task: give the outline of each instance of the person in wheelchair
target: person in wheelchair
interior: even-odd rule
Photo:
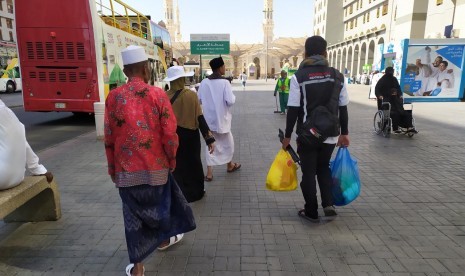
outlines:
[[[414,127],[412,123],[413,119],[412,117],[412,113],[404,110],[403,103],[403,99],[399,92],[395,87],[390,90],[389,102],[391,106],[390,115],[392,122],[392,128],[394,133],[398,134],[403,132],[399,129],[399,126],[407,129],[407,133],[419,133]]]
[[[391,89],[395,89],[399,91],[401,90],[400,85],[397,79],[394,75],[394,71],[393,67],[386,67],[385,72],[385,73],[378,81],[375,87],[375,93],[376,97],[378,100],[378,110],[382,110],[382,106],[383,100],[388,102],[391,95]]]

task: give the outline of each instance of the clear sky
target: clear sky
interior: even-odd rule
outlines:
[[[179,0],[182,41],[188,41],[191,33],[231,33],[231,43],[255,43],[263,41],[262,23],[263,19],[264,0]],[[274,37],[300,37],[312,35],[313,31],[313,12],[314,0],[274,0]],[[165,21],[164,14],[163,0],[121,0],[124,2],[141,12],[141,13],[151,15],[153,21],[157,22],[161,20]]]

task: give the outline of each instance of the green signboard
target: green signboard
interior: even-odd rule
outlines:
[[[230,42],[228,41],[191,41],[190,44],[191,50],[191,54],[194,55],[212,55],[229,54],[230,52]]]
[[[190,47],[192,55],[225,55],[230,54],[230,38],[229,34],[191,34]]]

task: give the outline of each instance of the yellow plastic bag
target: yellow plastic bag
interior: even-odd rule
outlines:
[[[269,190],[278,191],[289,191],[297,189],[297,166],[292,159],[289,153],[281,149],[276,156],[267,175],[266,186]]]

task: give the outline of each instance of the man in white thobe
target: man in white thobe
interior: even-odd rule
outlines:
[[[415,92],[415,96],[421,96],[428,95],[436,86],[436,82],[437,76],[439,72],[439,65],[443,60],[443,56],[437,56],[431,64],[431,49],[428,47],[426,47],[426,64],[422,64],[420,59],[416,59],[416,64],[419,69],[419,74],[414,78],[421,81],[421,86],[419,90]]]
[[[234,151],[234,142],[231,130],[231,122],[232,118],[231,109],[236,99],[234,95],[229,81],[222,76],[225,74],[225,67],[223,59],[221,57],[210,60],[210,63],[213,73],[201,82],[198,93],[199,99],[202,105],[203,113],[206,121],[210,128],[216,141],[216,146],[215,151],[211,154],[207,149],[206,154],[207,171],[205,180],[210,182],[213,178],[212,166],[227,164],[227,172],[234,172],[240,168],[241,164],[232,162]]]
[[[18,119],[11,109],[10,109],[0,100],[0,129],[0,190],[8,189],[16,186],[20,184],[24,178],[25,166],[32,175],[46,175],[48,183],[53,180],[53,176],[43,165],[39,164],[39,159],[28,144],[26,139],[24,126]]]
[[[447,70],[448,65],[448,61],[441,61],[437,75],[434,81],[436,84],[436,88],[426,94],[428,96],[437,96],[441,93],[443,89],[448,88],[453,88],[454,84],[454,76],[451,69]]]

